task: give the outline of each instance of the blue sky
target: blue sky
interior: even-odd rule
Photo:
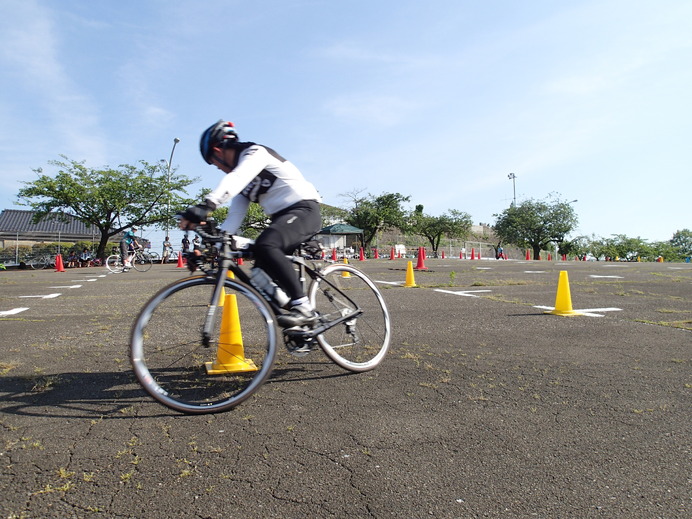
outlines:
[[[347,205],[346,193],[398,192],[411,197],[411,208],[420,203],[430,215],[453,209],[469,212],[475,223],[489,223],[513,201],[511,172],[515,173],[517,201],[557,193],[565,201],[573,200],[580,220],[576,234],[607,236],[620,233],[653,241],[670,239],[676,230],[692,227],[690,211],[692,156],[692,2],[623,0],[522,1],[300,0],[235,1],[131,0],[100,2],[81,0],[4,0],[0,28],[0,208],[13,208],[21,182],[35,179],[34,168],[53,171],[47,163],[62,154],[93,167],[169,159],[174,137],[180,138],[172,162],[179,172],[202,180],[190,192],[216,185],[222,173],[204,163],[198,153],[199,133],[218,118],[234,121],[242,138],[268,145],[295,163],[320,190],[326,204]],[[145,229],[145,236],[159,239],[154,229]]]

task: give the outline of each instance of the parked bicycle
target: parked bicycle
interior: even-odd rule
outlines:
[[[249,275],[233,260],[252,257],[252,249],[234,250],[235,238],[206,227],[196,229],[207,247],[221,243],[217,258],[219,269],[213,270],[203,266],[200,274],[181,279],[162,289],[144,305],[132,328],[130,347],[131,362],[137,379],[148,394],[164,405],[179,412],[196,414],[226,411],[240,404],[253,394],[270,377],[277,354],[277,330],[274,319],[285,311],[271,294],[253,286]],[[364,273],[348,264],[324,264],[311,255],[309,246],[305,243],[291,258],[303,283],[309,285],[306,292],[319,316],[313,325],[289,328],[282,331],[283,341],[289,352],[302,357],[318,347],[336,364],[349,371],[362,372],[375,368],[385,358],[390,342],[390,318],[384,299],[375,284]]]
[[[55,268],[55,256],[47,254],[41,254],[29,260],[29,264],[32,269],[36,269]]]
[[[148,271],[152,267],[153,262],[151,257],[140,249],[136,249],[130,253],[130,265],[137,271],[144,272]],[[123,272],[124,268],[124,265],[122,257],[119,251],[115,252],[117,249],[114,247],[111,255],[106,259],[106,266],[110,272],[115,273]]]

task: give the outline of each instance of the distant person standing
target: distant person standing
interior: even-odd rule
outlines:
[[[182,252],[185,256],[190,250],[190,241],[188,237],[187,233],[183,236],[182,241]]]
[[[172,247],[169,236],[166,236],[163,245],[162,259],[161,263],[163,264],[167,263],[171,253]]]

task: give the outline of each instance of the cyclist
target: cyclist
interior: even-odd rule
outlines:
[[[130,269],[131,265],[130,261],[132,252],[130,249],[131,246],[134,252],[134,248],[139,248],[135,233],[138,229],[135,225],[124,234],[124,235],[120,242],[120,247],[121,255],[123,263],[123,270],[126,271]]]
[[[255,244],[255,266],[264,270],[290,296],[289,313],[276,318],[283,327],[301,326],[312,323],[316,317],[314,309],[306,297],[292,264],[286,255],[292,253],[301,243],[315,234],[321,227],[320,206],[321,198],[315,187],[307,181],[297,167],[270,148],[251,142],[240,142],[233,123],[220,120],[204,131],[200,140],[200,152],[207,163],[215,166],[226,174],[217,187],[207,195],[203,203],[189,208],[181,215],[180,229],[193,229],[198,224],[205,221],[209,213],[231,199],[228,215],[221,228],[230,234],[235,234],[241,225],[251,202],[258,202],[271,219],[271,223],[257,238]]]

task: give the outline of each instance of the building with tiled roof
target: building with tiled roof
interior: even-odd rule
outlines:
[[[96,227],[87,225],[70,215],[59,215],[55,213],[46,216],[39,223],[32,223],[35,211],[25,210],[5,209],[0,214],[0,248],[16,244],[29,245],[45,242],[62,242],[95,241],[100,240],[100,232]]]

